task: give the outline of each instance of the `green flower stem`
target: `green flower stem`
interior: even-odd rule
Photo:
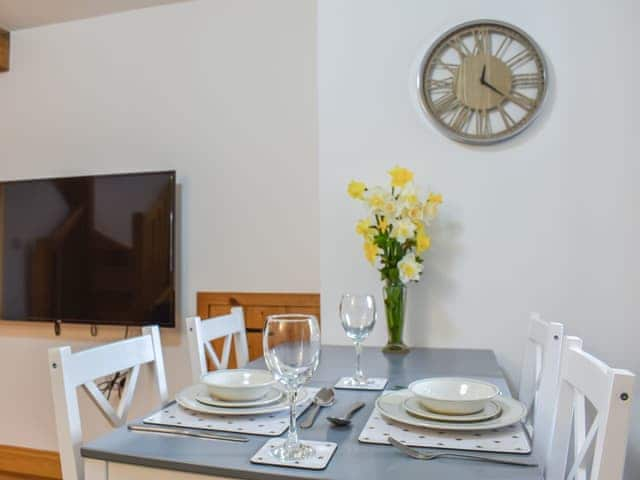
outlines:
[[[406,290],[406,286],[399,282],[386,282],[383,289],[384,293],[384,299],[389,341],[384,351],[397,352],[406,352],[408,349],[402,340],[405,316]]]

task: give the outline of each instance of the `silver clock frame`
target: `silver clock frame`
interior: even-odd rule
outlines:
[[[448,29],[433,41],[421,60],[417,77],[417,86],[421,109],[423,113],[435,127],[439,131],[451,139],[461,143],[473,145],[492,145],[506,141],[518,135],[528,128],[538,117],[546,102],[549,79],[548,67],[545,55],[535,40],[520,28],[507,22],[490,19],[481,19],[463,22]],[[456,31],[477,24],[489,24],[513,30],[527,40],[531,45],[540,59],[543,69],[543,92],[538,107],[529,120],[516,129],[504,135],[491,138],[470,138],[452,131],[441,124],[438,120],[434,118],[427,105],[427,101],[424,90],[424,72],[428,61],[444,39]]]

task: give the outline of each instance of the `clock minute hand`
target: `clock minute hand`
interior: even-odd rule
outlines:
[[[483,68],[481,78],[480,80],[481,84],[487,87],[500,95],[506,98],[506,94],[502,92],[492,85],[485,80],[486,66],[486,64]]]
[[[507,95],[496,88],[492,85],[486,82],[484,82],[483,85],[484,85],[498,94],[504,97]]]

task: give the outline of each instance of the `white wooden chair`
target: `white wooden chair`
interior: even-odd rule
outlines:
[[[232,307],[230,314],[202,320],[199,316],[186,318],[187,328],[187,334],[193,382],[199,383],[203,375],[207,373],[206,355],[211,360],[217,369],[224,369],[228,368],[232,337],[234,341],[237,368],[242,368],[249,361],[248,348],[243,311],[242,307]],[[222,358],[218,357],[212,346],[211,341],[224,337]]]
[[[635,378],[634,374],[626,370],[614,369],[582,350],[582,340],[576,337],[565,337],[560,375],[560,381],[554,430],[550,453],[546,463],[545,476],[547,480],[622,480],[628,435],[632,392]],[[586,399],[592,404],[596,413],[591,425],[587,430]],[[573,442],[572,464],[567,468],[570,446]]]
[[[532,312],[521,375],[519,394],[519,400],[527,406],[528,410],[525,426],[533,441],[533,453],[542,460],[547,457],[553,429],[554,408],[557,395],[564,330],[563,324],[554,322],[548,322],[541,319],[539,314]]]
[[[126,420],[136,387],[141,364],[152,364],[162,406],[168,401],[168,395],[158,326],[142,328],[142,336],[120,341],[75,353],[68,347],[53,348],[49,350],[49,367],[63,476],[64,480],[84,480],[84,467],[80,452],[82,440],[81,421],[76,388],[82,386],[110,424],[115,427],[123,425]],[[126,370],[130,372],[117,410],[112,406],[95,384],[95,379]]]

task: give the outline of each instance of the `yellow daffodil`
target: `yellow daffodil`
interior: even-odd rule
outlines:
[[[373,264],[377,255],[378,251],[378,248],[373,242],[366,240],[363,247],[364,251],[365,257],[371,264]]]
[[[412,238],[416,230],[416,226],[411,220],[406,218],[403,218],[392,223],[393,227],[391,234],[399,243],[404,243],[407,239]]]
[[[412,181],[414,175],[411,171],[407,169],[402,167],[396,166],[388,172],[391,177],[391,186],[396,187],[403,188],[408,182]]]
[[[423,267],[420,263],[417,262],[414,252],[408,252],[398,263],[398,267],[400,278],[403,283],[407,283],[410,281],[415,281],[419,280]]]
[[[428,196],[427,202],[437,204],[437,205],[442,204],[443,200],[443,198],[441,194],[437,193],[430,193],[429,198]]]
[[[429,236],[424,232],[424,229],[420,229],[417,234],[416,239],[416,250],[418,254],[420,254],[429,249],[431,244],[431,240]]]
[[[371,233],[371,220],[367,218],[363,219],[361,219],[356,225],[356,233],[360,235],[366,236]]]
[[[382,233],[386,232],[387,228],[388,228],[389,224],[386,218],[387,217],[381,216],[378,221],[378,228]]]
[[[362,182],[356,181],[354,180],[349,183],[347,191],[350,196],[355,199],[364,199],[364,194],[366,190],[366,185]]]

